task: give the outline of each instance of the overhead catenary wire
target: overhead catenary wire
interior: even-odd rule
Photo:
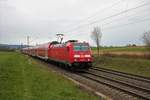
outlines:
[[[147,19],[140,20],[136,22],[132,22],[124,24],[120,24],[115,26],[103,28],[101,29],[107,31],[112,29],[119,28],[133,24],[139,23],[147,21],[150,21],[150,18],[145,18]],[[71,35],[73,36],[80,35],[78,34],[73,34],[75,35]]]
[[[101,22],[101,20],[107,20],[107,19],[110,19],[116,16],[108,16],[108,17],[106,17],[106,19],[104,18],[104,19],[99,19],[100,21],[94,20],[97,21],[97,22],[95,22],[96,24],[97,22]],[[137,9],[137,7],[139,8],[141,8],[141,6],[143,7],[149,5],[150,3],[147,4],[142,4],[142,5],[138,6],[137,7],[134,7],[134,9],[132,8],[130,8],[134,10],[134,9]],[[123,14],[129,12],[128,10],[130,10],[130,9],[127,9],[124,11],[122,13],[120,12],[121,14],[115,15],[118,16],[118,15],[121,15]],[[91,25],[94,24],[94,23],[91,24],[91,23],[88,23],[88,24],[83,25],[83,26],[88,26],[88,25]],[[75,28],[75,29],[71,29],[71,31],[68,31],[68,32],[71,32],[75,30],[78,29],[78,28]],[[104,29],[111,29],[111,27],[109,27]],[[117,26],[111,26],[115,28],[117,28]],[[80,29],[82,26],[79,26]],[[123,24],[125,27],[126,25]],[[137,21],[136,23],[138,23]],[[132,11],[132,10],[131,11]],[[91,17],[92,17],[92,16]],[[90,17],[89,17],[90,18]],[[110,17],[110,18],[109,18]],[[85,19],[86,20],[86,19]],[[94,22],[94,21],[93,21]],[[119,26],[118,26],[119,27]],[[122,26],[123,27],[123,26]]]
[[[110,22],[102,24],[100,25],[103,26],[103,27],[111,24],[115,21],[116,24],[116,20],[117,22],[121,21],[125,21],[122,19],[124,18],[128,17],[128,21],[129,20],[133,18],[139,17],[141,16],[135,16],[140,13],[138,12],[135,13],[133,15],[133,13],[129,15],[125,16],[123,16],[123,18],[122,17],[120,18],[115,19],[110,21]],[[143,12],[141,13],[143,14],[150,14],[146,12],[148,12],[150,8],[146,9],[145,9],[139,12]],[[145,16],[147,15],[143,15]],[[120,25],[122,25],[121,23]],[[131,17],[132,16],[134,17]],[[129,17],[130,17],[130,18],[129,19]],[[133,23],[133,22],[132,21],[132,23]],[[115,25],[115,26],[116,26],[117,25]]]
[[[80,21],[78,24],[88,20],[96,16],[97,14],[106,10],[108,10],[117,5],[123,1],[125,0],[120,0],[111,5],[100,10],[90,16],[88,16],[88,17],[81,20]],[[71,25],[67,25],[67,29],[68,27],[69,26],[73,26]]]
[[[103,30],[107,30],[117,28],[129,25],[139,23],[144,22],[150,20],[150,18],[145,18],[147,19],[143,19],[136,22],[132,22],[124,24],[122,24],[110,27],[104,28],[103,29]]]
[[[119,1],[111,5],[110,6],[103,9],[99,11],[88,17],[83,20],[83,21],[88,20],[93,17],[95,17],[98,13],[109,9],[117,5],[123,1],[125,0],[119,0]]]
[[[111,10],[109,9],[115,6],[123,1],[127,1],[127,3],[125,9],[126,11],[129,5],[129,0],[121,0],[111,5],[110,6],[98,11],[99,12],[97,12],[86,18],[81,20],[78,24],[79,24],[92,18],[93,17],[98,16],[96,15],[102,12],[105,12],[107,10]],[[144,1],[140,2],[140,3],[144,3],[142,2]],[[71,26],[73,25],[68,25]],[[68,28],[68,27],[67,26],[67,28]]]
[[[137,12],[136,14],[132,14],[128,16],[125,16],[122,18],[115,19],[107,23],[102,24],[102,26],[106,26],[112,24],[115,20],[115,22],[118,21],[116,22],[123,21],[124,21],[123,18],[126,17],[134,16],[129,19],[128,17],[128,21],[129,20],[132,18],[140,17],[141,16],[136,16]],[[148,12],[150,8],[148,8],[147,10]],[[144,10],[142,13],[146,14],[145,13]],[[148,14],[150,13],[145,12]]]
[[[137,9],[140,8],[150,5],[150,1],[149,3],[145,3],[141,5],[131,8],[128,9],[120,12],[112,15],[104,18],[102,19],[96,20],[92,22],[87,24],[81,25],[73,29],[67,31],[66,33],[71,32],[79,28],[90,25],[94,24],[98,22],[101,22],[114,17],[118,16],[123,14]]]
[[[103,21],[113,17],[115,17],[123,14],[136,9],[149,5],[150,5],[150,1],[149,3],[143,4],[139,6],[125,10],[116,14],[112,15],[102,19],[91,22],[90,24],[94,24],[94,23]]]

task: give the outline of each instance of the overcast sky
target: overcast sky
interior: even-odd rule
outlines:
[[[150,4],[140,7],[136,9],[128,10],[129,9],[137,7],[141,5],[150,3],[150,0],[0,0],[0,43],[17,44],[22,44],[20,43],[26,44],[26,37],[30,35],[30,44],[35,45],[37,42],[38,44],[48,42],[56,39],[55,33],[64,33],[64,41],[70,39],[77,39],[81,41],[88,41],[91,45],[95,45],[94,44],[90,36],[93,29],[93,27],[97,26],[101,27],[102,34],[102,45],[108,45],[106,46],[115,45],[137,44],[141,45],[142,41],[141,37],[143,32],[150,30]],[[109,17],[115,14],[125,11],[127,11],[117,16]]]

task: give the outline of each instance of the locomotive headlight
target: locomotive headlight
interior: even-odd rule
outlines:
[[[77,59],[74,59],[74,61],[77,61]]]
[[[91,57],[91,55],[85,55],[85,57]]]
[[[80,57],[80,55],[74,55],[75,59],[76,58]]]

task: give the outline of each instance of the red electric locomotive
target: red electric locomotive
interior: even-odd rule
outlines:
[[[48,43],[33,47],[29,48],[27,48],[23,49],[23,52],[28,54],[34,56],[47,60],[51,60],[62,63],[71,68],[80,68],[87,69],[92,66],[92,57],[90,47],[88,43],[84,42],[79,42],[74,40],[70,40],[64,43],[61,43],[61,44],[55,41],[53,42]]]

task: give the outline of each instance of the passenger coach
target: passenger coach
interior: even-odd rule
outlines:
[[[40,45],[33,47],[27,48],[23,48],[22,52],[32,56],[35,56],[42,59],[55,61],[61,63],[62,63],[66,66],[72,68],[88,69],[88,68],[92,66],[92,57],[90,47],[88,43],[86,42],[79,42],[74,40],[70,40],[64,43],[59,43],[56,41],[55,41],[48,43]]]

